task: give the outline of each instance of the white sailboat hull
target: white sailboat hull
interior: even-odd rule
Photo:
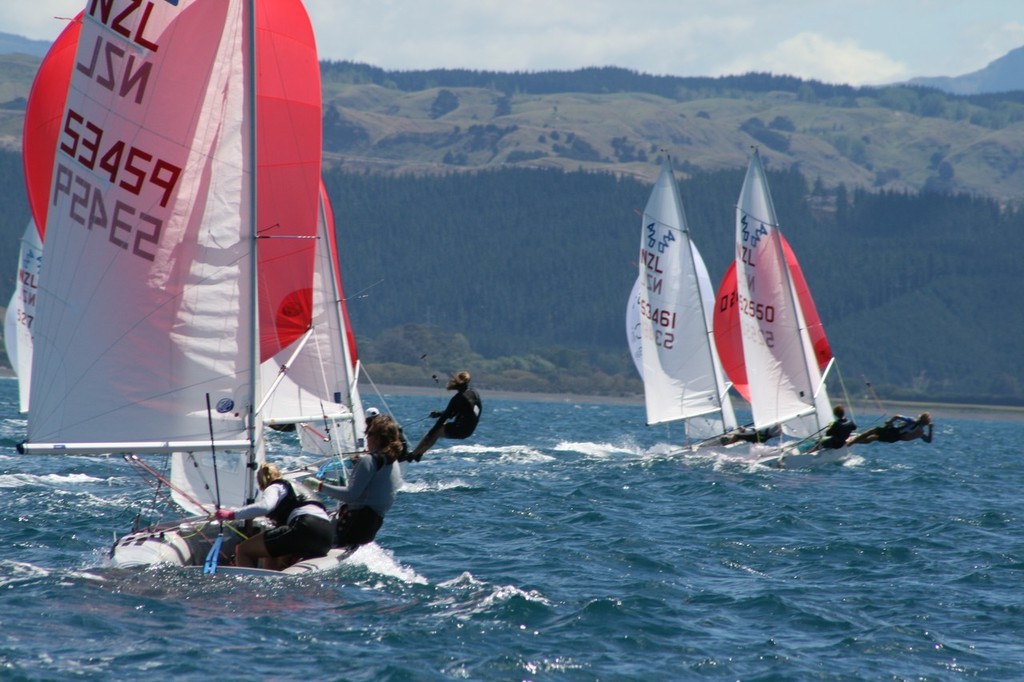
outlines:
[[[277,577],[301,575],[334,569],[345,563],[352,555],[356,548],[347,547],[332,549],[327,556],[303,560],[281,571],[277,571],[259,568],[247,568],[231,566],[218,566],[215,575],[254,576],[273,578]]]
[[[801,452],[795,449],[782,449],[768,456],[757,459],[758,465],[781,469],[809,469],[842,464],[848,460],[851,454],[850,448],[844,447],[836,449],[827,449],[809,453]]]
[[[111,549],[109,564],[115,568],[141,568],[162,565],[187,566],[202,566],[218,534],[218,528],[206,518],[196,517],[169,524],[161,525],[129,533],[117,539]],[[222,552],[231,554],[242,538],[236,533],[227,530],[224,534]]]
[[[219,529],[205,517],[195,517],[176,523],[153,527],[130,533],[118,539],[111,549],[109,563],[112,568],[133,569],[161,566],[173,566],[195,568],[203,568],[207,557],[219,533]],[[327,556],[304,559],[281,571],[253,568],[237,567],[220,563],[215,568],[215,574],[277,576],[303,574],[333,569],[339,566],[352,555],[356,547],[332,548]],[[225,527],[221,548],[221,563],[224,555],[231,556],[243,537],[240,533]]]

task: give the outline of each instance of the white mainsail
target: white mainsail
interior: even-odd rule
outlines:
[[[737,208],[736,227],[737,303],[742,334],[744,360],[750,388],[750,399],[755,428],[781,423],[788,434],[802,438],[817,433],[830,422],[831,408],[821,372],[815,357],[807,326],[784,252],[775,212],[760,157],[756,150],[750,161]]]
[[[255,391],[251,360],[254,310],[251,254],[255,244],[250,200],[254,175],[244,79],[243,3],[183,0],[177,4],[155,3],[135,15],[126,7],[93,4],[83,24],[54,165],[52,201],[46,223],[46,256],[41,271],[33,357],[29,448],[51,448],[63,452],[163,452],[215,446],[218,466],[225,470],[244,470],[251,445],[250,414]],[[221,482],[220,502],[241,505],[247,483],[239,478],[236,491],[227,480]],[[111,85],[102,66],[111,55],[122,55],[120,81]]]
[[[21,240],[18,273],[13,294],[5,315],[4,336],[6,352],[18,379],[19,389],[19,411],[27,414],[30,404],[31,369],[33,353],[32,336],[38,286],[38,280],[42,257],[42,245],[38,230],[34,222],[30,220]]]
[[[244,418],[235,411],[248,403],[246,352],[249,330],[225,310],[248,309],[251,295],[240,282],[248,277],[247,255],[252,247],[244,161],[246,140],[240,113],[242,106],[241,24],[240,3],[183,2],[177,7],[157,3],[133,31],[134,42],[154,43],[144,64],[135,64],[136,84],[113,88],[98,74],[75,69],[54,171],[54,204],[47,217],[47,258],[42,267],[35,346],[33,409],[28,431],[32,442],[148,441],[158,431],[162,440],[197,440],[210,438],[202,396],[207,391],[222,408],[214,421],[218,438],[239,439],[245,432]],[[90,65],[94,55],[132,42],[99,21],[84,22],[76,63]],[[176,32],[188,32],[188,41],[167,39]],[[152,73],[162,77],[149,87]]]
[[[645,391],[647,422],[653,424],[682,419],[687,420],[687,435],[692,438],[706,438],[736,428],[736,419],[711,334],[711,311],[715,293],[702,258],[691,239],[677,185],[667,163],[661,171],[642,215],[638,304],[640,329],[640,358]]]

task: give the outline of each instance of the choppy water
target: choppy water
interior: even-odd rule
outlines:
[[[116,571],[103,567],[113,533],[126,531],[148,489],[116,458],[37,458],[14,453],[25,426],[15,411],[15,384],[2,380],[0,391],[0,679],[50,679],[601,680],[903,680],[1020,679],[1024,668],[1024,545],[1020,524],[1022,423],[938,417],[935,442],[861,446],[859,459],[847,466],[812,472],[763,470],[722,454],[670,455],[677,431],[644,427],[640,406],[485,399],[485,418],[471,443],[436,450],[406,471],[407,483],[377,540],[339,571],[280,579],[205,576],[181,569]],[[413,439],[428,426],[421,417],[447,400],[437,397],[386,397]]]

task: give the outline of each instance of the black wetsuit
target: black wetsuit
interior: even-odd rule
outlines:
[[[856,424],[850,420],[844,417],[831,423],[825,433],[825,438],[822,439],[819,446],[824,449],[837,449],[843,447],[846,441],[856,428]]]
[[[878,440],[885,443],[894,443],[902,439],[904,435],[913,431],[919,427],[919,423],[914,419],[900,415],[895,415],[884,423],[884,425],[877,430],[878,436]]]
[[[482,410],[482,404],[479,396],[475,390],[468,387],[457,392],[451,399],[446,409],[440,416],[438,423],[444,423],[444,437],[455,439],[464,439],[472,435],[478,423]],[[447,420],[453,420],[449,424]]]

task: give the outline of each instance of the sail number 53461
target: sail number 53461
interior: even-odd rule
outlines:
[[[652,308],[649,302],[641,299],[639,302],[640,312],[641,316],[652,321],[653,323],[663,327],[675,329],[676,323],[676,313],[665,309]]]

